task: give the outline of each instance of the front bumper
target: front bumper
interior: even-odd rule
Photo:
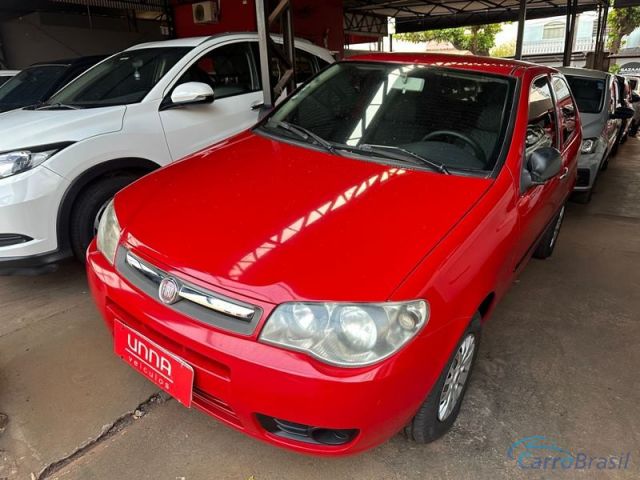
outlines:
[[[597,176],[601,168],[605,153],[597,149],[595,153],[589,154],[581,153],[578,160],[578,181],[573,190],[579,192],[582,191],[589,191],[593,186]]]
[[[193,405],[233,427],[263,441],[300,452],[321,455],[346,455],[369,449],[389,439],[410,421],[436,380],[442,366],[429,368],[430,357],[425,353],[425,338],[419,336],[397,354],[374,366],[352,369],[329,366],[303,354],[260,343],[256,340],[263,321],[252,335],[233,334],[201,323],[177,312],[144,294],[123,278],[96,248],[94,241],[89,248],[87,256],[88,281],[94,298],[108,326],[112,331],[114,319],[118,319],[189,363],[195,370]],[[356,437],[342,445],[329,445],[307,442],[276,434],[265,427],[264,416],[325,429],[357,430]],[[253,300],[264,312],[264,319],[275,306]]]
[[[23,270],[47,269],[56,261],[65,256],[58,249],[56,231],[58,209],[63,195],[70,182],[43,166],[38,166],[32,170],[0,180],[0,273],[17,273]]]

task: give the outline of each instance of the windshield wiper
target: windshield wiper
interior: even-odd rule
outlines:
[[[72,105],[60,103],[61,102],[56,102],[58,103],[50,103],[52,104],[45,103],[35,107],[35,110],[76,110],[80,109],[80,107]]]
[[[450,172],[444,164],[436,162],[413,152],[398,146],[369,144],[362,144],[354,147],[346,145],[339,147],[348,150],[358,152],[358,151],[371,154],[371,153],[384,156],[402,161],[410,161],[411,163],[428,166],[434,170],[449,176]]]
[[[274,127],[283,129],[294,134],[300,138],[308,142],[310,141],[322,147],[327,151],[331,153],[335,153],[335,148],[333,144],[319,136],[310,130],[299,125],[283,121],[271,121],[266,124]]]

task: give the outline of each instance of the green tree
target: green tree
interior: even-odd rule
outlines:
[[[449,42],[457,49],[470,51],[474,54],[488,56],[490,51],[495,45],[495,38],[502,28],[502,24],[491,24],[487,25],[481,25],[419,32],[403,33],[394,35],[395,38],[415,43],[430,41]]]
[[[508,41],[510,42],[503,43],[494,47],[490,51],[491,56],[496,57],[510,57],[515,55],[516,45],[515,41]]]
[[[640,7],[628,7],[624,8],[613,8],[608,17],[608,46],[610,53],[614,55],[618,53],[623,45],[623,37],[628,35],[640,26]]]

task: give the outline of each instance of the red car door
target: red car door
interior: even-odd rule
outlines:
[[[525,182],[521,182],[522,186],[517,204],[517,208],[519,217],[520,235],[516,245],[516,270],[523,266],[528,256],[533,250],[538,240],[554,216],[559,207],[558,188],[563,172],[542,185],[534,185],[527,188]],[[526,150],[521,166],[524,175],[529,157],[536,149],[544,147],[560,148],[557,114],[549,76],[545,74],[534,78],[528,90],[528,122],[526,134]]]

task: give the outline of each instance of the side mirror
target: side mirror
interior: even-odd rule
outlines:
[[[212,103],[214,100],[214,92],[210,85],[200,82],[187,82],[177,86],[172,92],[171,97],[172,106],[180,106],[197,104]]]
[[[556,148],[550,147],[542,147],[533,151],[529,156],[526,168],[526,178],[523,186],[528,189],[531,186],[543,184],[560,173],[562,166],[562,158],[561,154]]]
[[[629,119],[633,118],[634,114],[635,113],[633,109],[629,107],[618,107],[613,114],[609,115],[614,119]]]
[[[636,103],[640,102],[640,96],[638,93],[634,92],[632,92],[631,95],[631,103]]]

